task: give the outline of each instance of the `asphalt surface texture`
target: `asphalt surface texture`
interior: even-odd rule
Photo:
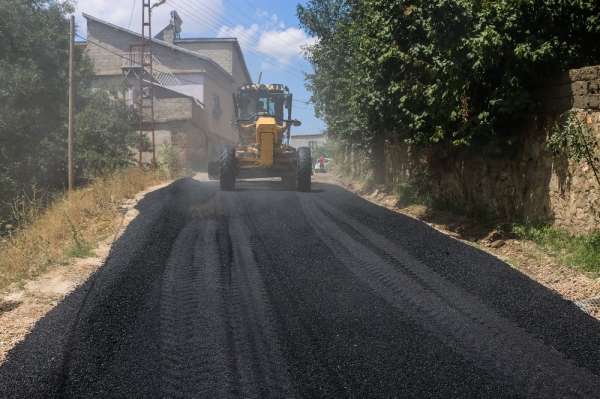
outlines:
[[[217,183],[184,179],[146,196],[138,206],[140,214],[128,227],[99,271],[36,324],[30,335],[11,351],[0,370],[0,398],[500,398],[600,398],[600,323],[560,297],[490,255],[448,237],[418,221],[378,207],[337,186],[315,182],[311,193],[286,192],[278,181],[240,181],[235,192],[220,192]]]

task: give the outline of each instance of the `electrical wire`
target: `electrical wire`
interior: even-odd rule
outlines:
[[[190,11],[186,6],[185,8],[182,4],[178,4],[171,2],[172,5],[180,10],[184,14],[198,22],[202,25],[207,25],[212,30],[218,33],[221,26],[227,26],[223,23],[207,17],[200,17],[196,15],[194,11]],[[244,49],[258,56],[266,63],[274,67],[286,70],[287,69],[282,67],[286,65],[276,58],[257,51],[251,47],[247,47]],[[288,72],[295,73],[304,80],[304,71],[296,68],[296,70],[287,70]],[[248,42],[252,41],[253,38],[244,33],[240,33],[240,37]],[[272,63],[269,58],[273,60],[279,64]]]
[[[253,1],[245,0],[247,1],[241,2],[238,4],[232,4],[233,9],[237,10],[243,13],[239,8],[239,4],[243,5],[249,14],[256,13],[262,9]],[[283,46],[288,45],[279,37],[274,37],[276,43]],[[271,14],[271,17],[276,17],[278,21],[280,21],[279,17],[275,14]],[[244,25],[243,20],[236,18],[242,26]],[[230,12],[226,15],[232,15]],[[268,12],[265,11],[267,16]],[[303,73],[307,73],[304,70]],[[229,2],[231,0],[226,0]]]
[[[130,61],[130,58],[120,53],[118,53],[103,45],[91,39],[85,37],[77,33],[74,34],[81,39],[86,41],[86,43],[90,43],[122,59]],[[182,82],[194,84],[199,84],[195,81],[187,80],[182,77],[177,76],[175,77]],[[293,101],[299,103],[306,105],[311,105],[310,101],[307,101],[293,98]],[[168,74],[173,74],[172,71],[161,70],[160,68],[153,67],[154,71],[163,73]]]
[[[134,14],[136,6],[137,0],[132,0],[132,2],[133,2],[130,16],[129,20],[128,27],[130,30],[132,23]]]
[[[86,42],[96,46],[120,58],[125,60],[130,61],[130,58],[107,47],[91,39],[85,37],[78,33],[75,33],[76,36]],[[307,101],[294,98],[293,101],[298,104],[303,104],[303,106],[299,106],[300,108],[310,110],[311,101]],[[175,77],[180,81],[186,83],[194,84],[198,84],[198,82],[189,80],[179,76]],[[158,68],[154,67],[153,70],[157,72],[173,75],[172,71],[168,71]]]
[[[245,23],[237,21],[233,21],[230,17],[231,13],[226,14],[228,15],[223,15],[218,18],[211,18],[213,19],[207,17],[210,21],[212,25],[211,27],[217,32],[221,26],[229,26],[234,27],[239,25],[243,27]],[[194,10],[194,6],[187,0],[177,0],[182,4],[188,7],[188,13],[190,10]],[[253,37],[246,35],[242,36],[249,41]],[[216,10],[212,8],[208,7],[214,14],[216,14]]]
[[[207,24],[213,31],[218,32],[222,26],[226,26],[231,25],[231,27],[242,26],[243,28],[243,24],[239,24],[224,16],[220,19],[212,18],[205,16],[196,15],[196,11],[192,9],[195,7],[185,0],[168,0],[174,7],[178,8],[185,14],[201,24]],[[264,61],[269,64],[289,72],[295,73],[303,79],[304,79],[307,72],[301,69],[285,63],[275,57],[258,51],[251,47],[246,48],[246,50],[260,57]],[[241,32],[240,37],[247,42],[251,42],[253,38],[247,34]],[[273,63],[269,59],[274,60],[278,65]],[[283,45],[285,44],[278,39],[280,44]],[[213,12],[216,10],[209,8]]]
[[[96,41],[86,38],[81,35],[76,33],[76,36],[81,39],[86,41],[86,43],[89,43],[101,48],[110,53],[122,59],[130,61],[130,58],[114,51]],[[184,77],[176,76],[177,79],[182,82],[198,85],[198,82],[190,80],[186,80]],[[172,71],[168,71],[159,69],[160,68],[153,67],[153,70],[157,72],[173,75]]]

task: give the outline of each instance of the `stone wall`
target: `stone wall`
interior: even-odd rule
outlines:
[[[436,201],[450,207],[481,215],[486,215],[500,221],[513,221],[548,222],[578,234],[600,229],[600,188],[588,163],[571,161],[563,155],[553,154],[547,147],[548,135],[558,116],[573,109],[600,141],[600,66],[572,70],[541,90],[540,95],[545,111],[540,115],[532,115],[529,123],[523,130],[517,152],[509,158],[493,158],[480,155],[446,154],[431,150],[418,151],[402,145],[387,145],[388,181],[395,185],[408,180],[415,183]]]

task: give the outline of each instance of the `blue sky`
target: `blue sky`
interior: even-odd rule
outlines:
[[[242,47],[252,78],[256,81],[261,71],[263,75],[262,82],[285,83],[294,94],[294,117],[304,122],[302,126],[294,129],[294,133],[315,133],[324,130],[324,123],[315,117],[313,106],[302,102],[310,99],[310,93],[305,89],[304,73],[312,71],[310,64],[303,58],[303,48],[315,41],[300,29],[296,15],[296,5],[305,1],[287,0],[167,0],[166,3],[155,9],[153,13],[153,28],[156,33],[168,23],[170,10],[176,9],[183,20],[182,37],[237,37]],[[81,16],[82,11],[121,26],[140,32],[142,0],[78,0],[77,5],[77,21],[81,35],[85,35],[85,21]]]

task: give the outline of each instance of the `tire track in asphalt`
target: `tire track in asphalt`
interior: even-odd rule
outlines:
[[[230,397],[235,385],[234,369],[228,360],[227,324],[217,240],[217,224],[214,218],[202,220],[193,219],[182,231],[167,266],[163,282],[161,317],[161,346],[162,374],[161,386],[164,397],[181,398],[207,397],[222,398]]]
[[[256,248],[257,263],[267,287],[279,326],[279,334],[298,396],[309,398],[387,398],[392,397],[435,398],[515,398],[520,396],[512,387],[476,365],[436,337],[411,318],[385,300],[348,269],[323,242],[307,221],[299,200],[303,197],[322,197],[322,186],[318,185],[313,193],[302,194],[290,193],[278,196],[260,191],[250,192],[239,201],[245,205],[245,217],[255,235],[251,238]],[[324,197],[337,207],[336,197]]]
[[[175,244],[164,275],[161,300],[161,351],[162,375],[161,384],[163,397],[178,398],[208,397],[215,398],[241,397],[246,398],[293,398],[289,375],[277,341],[276,330],[262,279],[258,271],[254,254],[249,240],[250,232],[239,214],[239,204],[226,192],[195,210],[198,215],[183,228]]]
[[[355,220],[349,215],[343,214],[325,202],[306,197],[301,202],[308,221],[333,252],[360,278],[376,292],[401,310],[412,308],[411,315],[421,322],[423,327],[435,333],[449,345],[455,346],[481,366],[495,371],[519,386],[532,397],[594,397],[600,390],[599,377],[586,370],[576,366],[557,351],[547,346],[515,325],[500,317],[471,295],[447,282],[424,265],[404,252],[391,242]],[[392,264],[399,264],[403,269],[397,268]],[[366,243],[359,243],[361,237]]]
[[[555,348],[578,366],[591,370],[600,370],[600,322],[581,311],[571,302],[564,299],[557,293],[547,288],[491,254],[443,234],[422,222],[386,209],[363,200],[351,193],[340,188],[328,186],[329,195],[322,197],[331,204],[389,240],[420,261],[436,274],[474,296],[497,314],[521,327],[530,334],[542,340],[546,346]]]
[[[220,198],[225,209],[232,256],[231,271],[231,282],[229,300],[230,317],[241,381],[241,398],[290,398],[294,396],[287,365],[282,354],[277,334],[277,329],[263,281],[257,266],[253,245],[250,240],[251,232],[245,222],[243,213],[244,207],[232,193],[221,193]]]
[[[310,393],[307,393],[307,386],[298,381],[294,381],[297,390],[302,390],[304,394],[296,396],[305,397],[350,397],[351,393],[349,389],[348,377],[343,375],[337,367],[328,367],[327,363],[333,363],[319,349],[317,344],[318,340],[324,333],[323,328],[312,320],[306,320],[300,316],[302,308],[305,312],[307,305],[307,300],[296,290],[292,281],[293,277],[286,270],[281,263],[272,257],[273,245],[274,241],[265,241],[264,232],[264,227],[259,223],[261,216],[265,214],[264,210],[258,211],[250,207],[248,202],[241,202],[246,222],[253,234],[250,238],[252,246],[260,257],[259,264],[262,270],[268,269],[277,279],[275,284],[272,280],[269,287],[270,291],[279,290],[284,292],[285,300],[294,303],[296,312],[291,312],[285,315],[294,319],[294,330],[306,340],[311,343],[311,347],[304,347],[302,351],[304,366],[308,366],[302,373],[312,376]],[[278,241],[277,245],[288,245]],[[290,352],[285,354],[290,357]]]
[[[126,256],[112,252],[107,264],[92,278],[96,279],[79,311],[77,323],[72,326],[70,339],[65,346],[66,356],[62,372],[62,381],[59,392],[48,397],[105,397],[117,394],[124,397],[154,395],[159,387],[158,368],[160,361],[158,354],[160,280],[167,260],[183,223],[183,215],[177,211],[163,210],[162,214],[143,236],[142,243],[131,246]],[[118,251],[126,251],[125,247],[121,246]]]

